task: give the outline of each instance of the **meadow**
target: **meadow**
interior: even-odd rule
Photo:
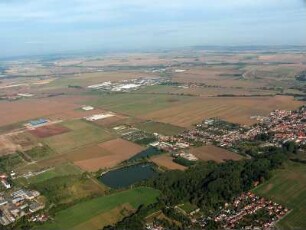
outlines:
[[[133,116],[146,114],[147,113],[160,110],[171,106],[178,105],[187,101],[191,98],[187,96],[167,95],[152,95],[148,94],[124,93],[120,93],[118,94],[111,94],[102,96],[98,99],[94,101],[89,102],[91,105],[99,107],[110,110],[116,112],[125,114]]]
[[[151,94],[171,94],[184,95],[205,96],[231,95],[237,96],[242,95],[274,95],[278,92],[274,90],[265,90],[256,88],[252,89],[253,88],[247,89],[239,87],[227,87],[225,83],[224,85],[216,87],[205,86],[193,87],[182,87],[166,85],[156,85],[147,87],[138,91],[138,93]]]
[[[272,178],[263,184],[253,190],[255,193],[279,203],[283,205],[292,210],[282,219],[276,224],[281,229],[306,229],[306,221],[305,217],[306,209],[306,164],[297,163],[289,162],[284,169],[281,169],[274,172]]]
[[[47,207],[52,208],[52,204],[59,205],[63,204],[65,207],[73,205],[82,200],[87,199],[92,199],[92,198],[104,195],[108,189],[108,188],[94,178],[88,176],[82,175],[69,175],[63,176],[54,177],[41,181],[37,181],[36,183],[32,183],[28,185],[24,184],[26,186],[41,192],[41,193],[46,199],[47,203]]]
[[[44,172],[35,176],[29,178],[28,181],[29,183],[34,184],[32,183],[37,183],[51,179],[56,177],[72,175],[80,175],[82,172],[79,168],[70,163],[63,163],[65,164],[60,164],[56,166],[53,168],[51,168]]]
[[[159,122],[150,121],[146,121],[144,122],[140,122],[135,124],[135,127],[143,131],[150,133],[156,133],[164,135],[171,136],[176,135],[184,131],[185,131],[185,129],[181,127]]]
[[[117,215],[117,219],[115,215],[114,221],[119,221],[122,216],[118,215],[118,211],[114,211],[118,207],[125,205],[130,206],[134,211],[141,205],[148,205],[155,202],[160,192],[152,188],[140,187],[138,188],[131,189],[121,192],[115,193],[110,195],[104,196],[79,203],[73,206],[59,212],[55,214],[55,218],[53,222],[47,223],[37,228],[42,230],[47,229],[80,229],[81,224],[86,222],[86,229],[99,229],[106,225],[110,224],[108,219],[109,217],[109,211],[113,214]],[[100,217],[99,218],[98,222],[96,217]]]

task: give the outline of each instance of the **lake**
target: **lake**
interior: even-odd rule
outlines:
[[[108,172],[104,174],[99,178],[102,183],[109,187],[114,188],[121,188],[129,186],[137,182],[139,182],[143,180],[148,179],[156,175],[157,175],[157,173],[154,169],[154,168],[153,164],[149,163],[142,163],[144,164],[139,164],[114,170]]]

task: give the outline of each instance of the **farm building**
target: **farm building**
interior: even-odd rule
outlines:
[[[94,121],[107,118],[112,117],[115,115],[111,113],[105,113],[103,114],[96,114],[88,117],[84,117],[85,120],[90,121]]]
[[[49,121],[43,118],[37,120],[33,120],[29,121],[29,124],[33,126],[36,126],[44,124],[48,122]]]
[[[94,109],[94,107],[90,106],[84,106],[83,105],[82,110],[87,111],[89,111]]]

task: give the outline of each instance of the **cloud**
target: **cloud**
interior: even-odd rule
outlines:
[[[27,44],[34,45],[46,44],[48,42],[44,41],[26,41],[23,43]]]

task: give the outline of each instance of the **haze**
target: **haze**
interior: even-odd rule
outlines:
[[[218,45],[222,46],[235,45],[306,45],[306,20],[305,1],[297,0],[192,0],[161,1],[129,0],[124,1],[116,0],[109,1],[93,0],[0,0],[0,57],[57,53],[108,50],[118,50],[164,48],[170,48],[201,45]]]

